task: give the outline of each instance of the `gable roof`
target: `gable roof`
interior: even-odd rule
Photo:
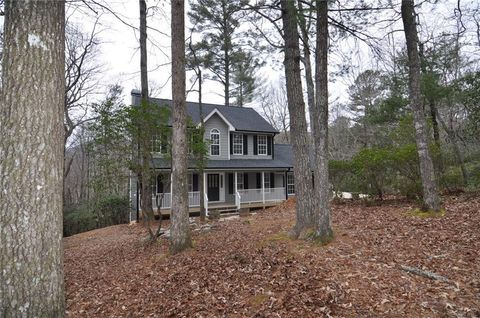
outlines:
[[[223,117],[226,122],[234,127],[236,131],[274,133],[275,134],[279,132],[271,126],[257,111],[249,107],[244,107],[228,106],[206,103],[202,103],[202,114],[204,119],[216,109]],[[200,114],[199,104],[195,102],[191,102],[187,101],[186,104],[188,115],[195,124],[199,124],[201,119]],[[172,100],[155,98],[150,97],[150,101],[156,104],[165,106],[171,108],[172,106]],[[132,105],[139,105],[140,101],[140,91],[136,90],[132,90]]]

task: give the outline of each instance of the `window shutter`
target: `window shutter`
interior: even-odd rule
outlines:
[[[258,155],[258,146],[257,135],[254,135],[253,138],[253,153],[254,155]]]
[[[262,177],[261,179],[261,173],[256,173],[256,183],[257,189],[261,189],[262,188],[261,181]]]
[[[271,155],[272,153],[272,138],[273,137],[269,136],[267,138],[267,155]]]
[[[248,173],[244,173],[244,189],[248,189]]]
[[[194,173],[192,177],[193,178],[192,183],[193,181],[192,188],[193,192],[195,192],[199,191],[199,182],[198,184],[199,179],[199,175],[196,173]]]
[[[228,186],[229,192],[227,193],[232,194],[234,193],[234,175],[233,173],[229,173],[228,176],[229,180],[228,181]]]
[[[244,134],[243,137],[243,153],[244,155],[248,155],[248,135]]]
[[[272,173],[270,173],[270,188],[275,188],[275,175],[272,171]]]
[[[230,134],[230,154],[233,154],[233,134]]]

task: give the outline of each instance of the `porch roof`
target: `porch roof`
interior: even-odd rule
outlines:
[[[259,169],[275,169],[288,170],[293,168],[293,161],[292,146],[285,144],[275,144],[274,154],[275,154],[274,159],[241,159],[219,160],[208,160],[205,169],[213,169],[217,170],[222,169],[252,170]],[[170,169],[170,161],[160,158],[154,158],[153,162],[155,169]],[[197,168],[195,160],[188,160],[188,169],[195,169]]]

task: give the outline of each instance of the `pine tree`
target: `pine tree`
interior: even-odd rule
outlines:
[[[222,84],[224,88],[225,105],[230,105],[232,96],[237,106],[242,106],[252,98],[255,85],[255,72],[261,64],[251,53],[244,50],[242,39],[246,36],[237,30],[245,17],[249,0],[198,0],[190,4],[191,9],[188,14],[195,32],[202,34],[203,40],[194,46],[204,51],[202,65],[209,73],[206,77]]]

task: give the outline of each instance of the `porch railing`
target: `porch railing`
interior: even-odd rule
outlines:
[[[152,207],[155,209],[157,209],[160,204],[160,208],[164,209],[167,208],[171,208],[171,193],[158,193],[155,195],[153,195],[152,202]]]
[[[257,189],[237,190],[240,195],[240,202],[242,203],[259,202],[280,201],[285,199],[285,190],[284,186],[279,188],[265,188],[263,193],[262,189]]]
[[[152,197],[152,205],[154,209],[158,209],[159,204],[161,209],[166,209],[171,208],[171,193],[158,193]],[[189,207],[196,207],[200,206],[200,192],[196,191],[198,192],[189,192],[188,195],[188,201]]]

